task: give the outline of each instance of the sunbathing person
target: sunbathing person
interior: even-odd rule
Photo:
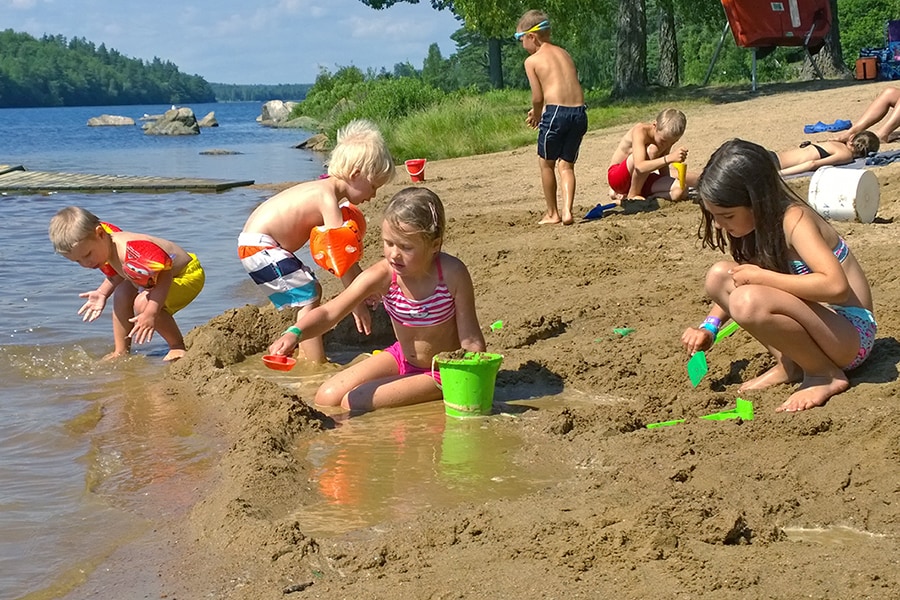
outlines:
[[[778,152],[770,151],[771,156],[778,167],[780,176],[793,175],[815,170],[826,165],[836,166],[851,163],[857,158],[864,157],[873,152],[877,152],[880,146],[880,140],[873,132],[864,131],[855,135],[847,141],[830,140],[816,143],[805,141],[798,146]]]

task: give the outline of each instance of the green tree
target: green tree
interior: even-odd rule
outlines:
[[[837,14],[840,19],[840,43],[843,59],[847,67],[851,69],[859,55],[860,48],[883,48],[887,42],[885,31],[888,21],[895,19],[900,19],[900,2],[896,0],[839,0],[837,4]]]
[[[453,91],[459,87],[454,71],[451,66],[451,62],[443,58],[438,44],[434,43],[429,47],[428,54],[424,60],[421,75],[424,82],[429,85],[447,92]]]
[[[62,35],[44,35],[40,40],[8,29],[0,33],[0,80],[3,84],[0,106],[7,107],[93,105],[148,103],[198,102],[213,102],[215,98],[208,83],[198,76],[181,74],[174,64],[156,59],[151,63],[126,57],[102,45],[98,48],[84,38],[75,38],[68,42]]]

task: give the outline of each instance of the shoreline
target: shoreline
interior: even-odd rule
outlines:
[[[533,147],[484,156],[428,162],[425,184],[443,198],[448,214],[447,251],[461,257],[470,268],[489,351],[504,354],[497,388],[552,395],[566,389],[591,391],[589,404],[528,411],[497,426],[512,428],[525,440],[515,459],[526,465],[560,464],[557,482],[523,497],[443,509],[323,540],[306,534],[289,515],[317,498],[307,484],[310,466],[292,451],[298,442],[335,428],[335,419],[313,409],[289,388],[265,379],[237,375],[231,366],[261,352],[292,316],[249,305],[228,311],[188,333],[188,356],[168,368],[171,394],[198,396],[221,438],[223,455],[186,519],[161,526],[162,561],[147,566],[156,576],[152,591],[170,597],[213,597],[251,600],[284,597],[284,589],[307,584],[302,597],[416,598],[647,597],[877,598],[900,594],[896,557],[900,532],[900,510],[891,500],[900,477],[900,433],[896,432],[900,319],[891,308],[900,298],[894,264],[900,264],[900,165],[875,168],[881,187],[881,204],[874,224],[835,223],[872,281],[879,330],[872,358],[850,376],[852,387],[821,408],[789,415],[773,411],[794,389],[785,385],[741,395],[754,403],[754,420],[711,422],[691,418],[732,407],[741,381],[771,364],[765,350],[744,332],[737,332],[708,355],[710,374],[694,389],[687,380],[680,332],[703,315],[708,303],[701,289],[705,271],[721,254],[699,248],[697,207],[689,202],[648,201],[572,227],[536,225],[543,207]],[[882,84],[755,96],[732,103],[706,106],[688,115],[689,168],[700,168],[717,144],[737,134],[777,149],[804,139],[803,124],[858,116]],[[577,168],[576,215],[582,215],[606,197],[605,173],[608,156],[628,125],[588,133]],[[361,340],[346,320],[327,339],[327,345],[371,350],[384,343],[384,321],[375,340]],[[400,166],[397,179],[363,209],[372,226],[390,195],[409,184]],[[793,531],[844,527],[861,532],[836,542],[821,536],[799,544]],[[372,233],[365,238],[364,266],[380,257],[380,239]],[[679,426],[648,430],[645,424],[687,417]],[[788,182],[805,198],[808,178]],[[336,281],[325,279],[326,297],[336,292]],[[505,321],[501,331],[486,330],[496,319]],[[89,584],[67,598],[88,597]],[[635,330],[625,337],[613,333],[624,326]],[[491,577],[471,577],[489,566]]]

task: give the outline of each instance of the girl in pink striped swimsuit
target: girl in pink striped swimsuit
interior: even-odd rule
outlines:
[[[408,405],[441,399],[442,393],[432,376],[432,359],[436,354],[462,349],[473,352],[485,352],[485,342],[476,314],[473,285],[468,270],[459,259],[441,251],[445,227],[444,207],[437,195],[424,187],[408,187],[397,193],[385,209],[382,230],[384,259],[366,269],[340,294],[325,304],[309,312],[270,347],[270,354],[290,355],[302,339],[322,335],[371,295],[381,297],[386,311],[391,319],[397,342],[385,350],[342,371],[325,382],[316,393],[315,404],[322,406],[338,406],[355,411],[366,411],[378,408]]]

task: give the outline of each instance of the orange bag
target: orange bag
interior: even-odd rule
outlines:
[[[328,229],[323,226],[313,228],[310,234],[310,250],[313,260],[320,266],[338,277],[343,276],[351,266],[361,258],[363,249],[362,242],[366,226],[365,219],[359,208],[346,202],[341,204],[341,210],[344,221],[341,227]]]

